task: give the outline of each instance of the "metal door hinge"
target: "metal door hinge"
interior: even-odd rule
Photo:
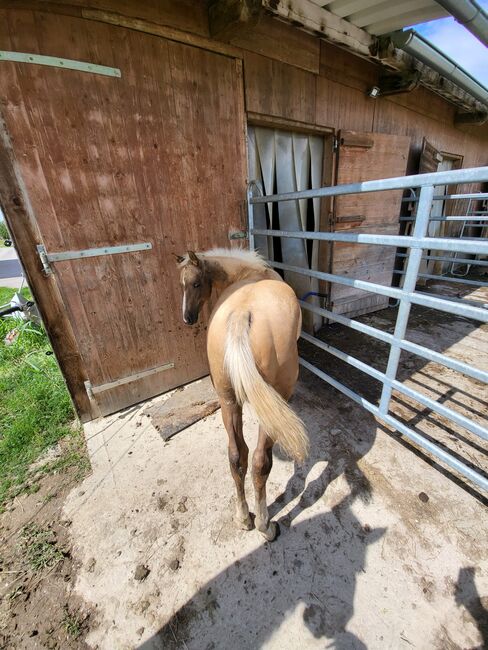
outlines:
[[[24,63],[42,65],[73,70],[95,74],[121,78],[121,73],[120,69],[116,68],[87,62],[30,53],[26,53],[0,50],[0,61],[9,61],[19,63]]]
[[[89,397],[92,398],[96,395],[101,393],[145,378],[164,371],[174,369],[175,365],[174,362],[169,362],[160,366],[136,373],[107,383],[93,386],[89,380],[84,382],[85,388]]]
[[[332,142],[333,146],[333,152],[335,153],[338,151],[339,143],[337,136],[333,136]]]
[[[152,249],[152,244],[148,242],[143,243],[107,247],[86,249],[75,251],[66,251],[51,253],[47,252],[44,245],[37,245],[37,249],[42,265],[44,274],[49,275],[53,273],[51,263],[86,258],[109,255],[147,250]]]

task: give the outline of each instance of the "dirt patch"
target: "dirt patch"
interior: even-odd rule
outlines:
[[[35,484],[38,489],[34,494],[25,494],[17,497],[6,506],[6,510],[0,516],[0,647],[6,650],[21,648],[27,650],[38,648],[77,650],[89,648],[84,639],[94,621],[92,613],[86,610],[79,598],[72,594],[77,568],[71,556],[70,521],[62,519],[62,509],[66,496],[79,480],[79,467],[73,466],[43,477]]]

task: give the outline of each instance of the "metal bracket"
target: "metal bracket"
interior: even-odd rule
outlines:
[[[47,275],[52,274],[53,270],[51,266],[52,262],[68,261],[70,260],[125,253],[133,252],[152,249],[152,244],[148,242],[143,243],[107,247],[87,249],[76,251],[67,251],[52,253],[47,252],[44,245],[37,245],[37,249],[43,268],[43,272]]]
[[[37,245],[37,249],[42,265],[44,274],[49,275],[53,273],[53,271],[49,263],[49,262],[45,248],[43,245]]]
[[[228,239],[230,240],[234,240],[247,239],[248,237],[248,232],[246,231],[235,231],[230,233],[229,232]]]
[[[20,63],[25,63],[49,66],[74,70],[107,76],[116,77],[121,78],[121,69],[91,63],[80,61],[43,55],[32,53],[26,53],[0,50],[0,61],[10,61]]]
[[[102,385],[93,386],[90,381],[85,381],[84,383],[88,396],[92,398],[98,394],[137,380],[142,379],[157,373],[175,368],[174,362],[169,362],[160,366],[115,380]]]

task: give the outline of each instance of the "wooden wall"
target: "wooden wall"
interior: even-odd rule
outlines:
[[[243,32],[225,44],[210,38],[206,0],[77,0],[0,0],[0,7],[34,8],[129,25],[136,29],[161,34],[168,38],[194,43],[200,47],[222,51],[243,59],[246,106],[248,112],[296,122],[302,125],[411,136],[411,146],[407,173],[417,172],[422,141],[425,136],[438,150],[464,156],[464,167],[488,164],[488,126],[455,128],[454,124],[455,106],[434,93],[422,87],[407,94],[375,99],[367,97],[366,90],[378,82],[381,67],[266,15],[252,31]]]
[[[410,136],[411,144],[407,173],[416,173],[424,136],[439,150],[464,156],[464,167],[484,165],[488,163],[488,130],[486,126],[460,129],[453,126],[456,107],[434,93],[422,87],[406,94],[374,99],[365,94],[372,85],[377,85],[381,67],[324,42],[320,42],[320,65],[318,74],[254,54],[244,53],[247,110],[332,128]],[[283,26],[283,30],[294,29]]]

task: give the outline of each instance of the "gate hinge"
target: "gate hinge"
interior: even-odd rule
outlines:
[[[37,245],[37,251],[41,261],[43,273],[46,275],[51,275],[53,272],[52,268],[49,262],[48,256],[44,245]]]
[[[152,245],[149,241],[143,243],[129,244],[88,249],[56,252],[54,253],[48,253],[43,245],[37,245],[37,250],[42,263],[43,271],[46,275],[52,274],[53,270],[51,264],[53,262],[58,262],[110,255],[150,250],[152,249]]]

